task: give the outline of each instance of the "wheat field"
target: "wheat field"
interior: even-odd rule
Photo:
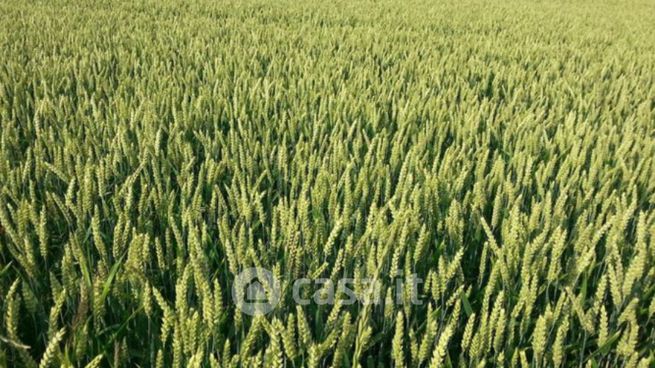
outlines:
[[[655,367],[655,5],[654,1],[392,0],[363,1],[217,0],[174,1],[0,0],[0,367],[362,367]],[[278,299],[266,313],[247,313],[234,298],[246,296],[239,274],[249,269],[267,270],[277,282]],[[262,294],[268,301],[274,288],[265,281]],[[350,290],[329,287],[349,278]],[[331,292],[335,295],[330,303],[316,301]]]

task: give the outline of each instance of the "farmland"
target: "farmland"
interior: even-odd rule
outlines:
[[[0,4],[0,367],[494,367],[651,367],[655,362],[655,6],[652,1],[399,1],[154,1],[5,1]],[[253,268],[274,280],[252,296],[277,297],[265,312],[244,309],[242,273]],[[333,286],[350,279],[348,290]],[[320,301],[331,292],[334,300]]]

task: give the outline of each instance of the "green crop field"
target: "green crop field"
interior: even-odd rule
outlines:
[[[0,0],[0,367],[313,367],[655,367],[655,1],[392,0],[304,1],[276,0],[104,0]]]

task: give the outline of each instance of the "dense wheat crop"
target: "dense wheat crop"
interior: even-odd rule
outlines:
[[[0,363],[1,367],[474,367],[509,366],[648,367],[655,364],[655,8],[653,1],[354,1],[62,1],[0,1]],[[279,282],[279,303],[267,314],[244,313],[233,297],[238,274],[252,267],[269,270]],[[357,302],[346,303],[347,289],[337,287],[335,301],[298,303],[295,290],[305,296],[327,296],[331,285],[347,277]],[[311,279],[300,289],[293,288],[298,278]],[[272,284],[264,284],[265,297],[272,295]]]

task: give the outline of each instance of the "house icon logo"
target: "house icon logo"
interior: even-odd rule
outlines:
[[[242,312],[249,315],[263,315],[269,313],[276,307],[280,300],[280,283],[269,270],[261,268],[246,268],[236,276],[232,289],[232,294],[233,300],[238,309]]]
[[[246,300],[251,303],[268,302],[265,289],[262,283],[257,279],[251,282],[246,291]]]

